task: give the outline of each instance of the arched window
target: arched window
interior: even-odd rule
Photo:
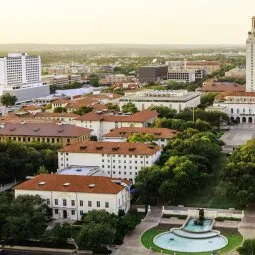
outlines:
[[[233,108],[231,108],[231,114],[233,114]]]
[[[239,114],[239,108],[237,108],[237,114]]]

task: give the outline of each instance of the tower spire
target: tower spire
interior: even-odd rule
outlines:
[[[255,31],[255,16],[253,16],[252,19],[252,27],[251,32],[254,33]]]

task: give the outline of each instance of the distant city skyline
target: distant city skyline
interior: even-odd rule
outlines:
[[[255,15],[255,0],[236,1],[228,0],[159,0],[155,1],[149,0],[131,0],[127,1],[113,0],[44,0],[1,0],[1,14],[0,18],[1,28],[0,44],[36,43],[45,44],[107,44],[111,43],[118,44],[229,44],[244,44],[251,26],[251,17]]]

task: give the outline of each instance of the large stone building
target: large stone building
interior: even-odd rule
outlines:
[[[143,111],[135,113],[131,115],[114,115],[114,114],[101,111],[97,112],[91,112],[81,116],[75,119],[75,124],[78,126],[88,128],[93,130],[91,134],[96,136],[100,139],[102,139],[103,135],[109,132],[114,129],[122,127],[147,127],[154,123],[157,118],[158,114],[157,112],[149,110],[143,110]]]
[[[143,168],[152,166],[155,162],[160,157],[162,149],[158,146],[148,144],[138,143],[116,142],[101,142],[87,141],[85,142],[72,144],[63,148],[58,151],[58,165],[59,169],[76,166],[92,166],[99,167],[99,169],[104,171],[105,175],[109,177],[134,180],[138,173]]]
[[[0,141],[7,141],[11,140],[11,141],[27,143],[28,142],[33,142],[58,143],[64,145],[70,144],[70,143],[88,140],[90,136],[92,130],[85,128],[65,124],[49,123],[31,123],[23,121],[20,123],[15,123],[1,124],[0,131]]]
[[[22,183],[15,187],[15,197],[22,195],[38,195],[45,200],[46,204],[52,209],[53,215],[53,219],[61,219],[80,220],[84,214],[91,210],[105,210],[110,213],[118,214],[119,210],[129,211],[130,205],[130,189],[128,181],[117,180],[108,177],[92,176],[63,175],[51,174],[43,174]]]
[[[200,103],[200,92],[189,92],[185,90],[171,90],[161,91],[147,90],[136,92],[132,94],[131,93],[127,96],[120,98],[120,107],[129,102],[134,103],[138,110],[143,110],[153,106],[165,106],[175,110],[179,113],[182,110],[188,107],[197,107]]]

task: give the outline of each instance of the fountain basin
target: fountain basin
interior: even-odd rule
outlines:
[[[180,252],[189,252],[193,253],[202,252],[209,252],[221,249],[225,247],[228,243],[228,239],[223,236],[219,235],[214,237],[197,239],[190,238],[178,236],[173,233],[175,232],[166,232],[156,236],[153,241],[155,245],[156,245],[161,248],[173,251]]]

